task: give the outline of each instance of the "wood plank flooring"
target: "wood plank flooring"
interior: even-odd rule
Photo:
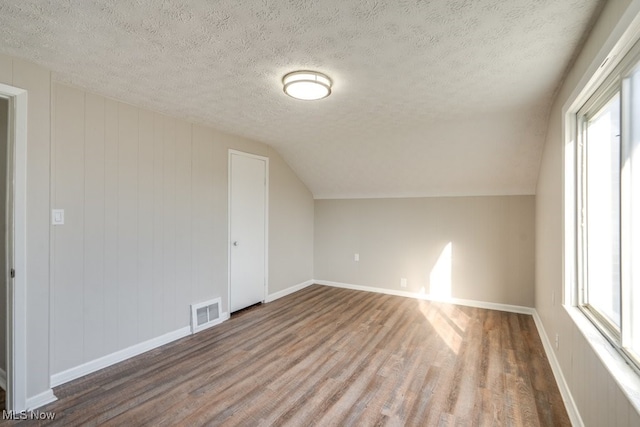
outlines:
[[[354,425],[427,426],[569,426],[569,420],[531,316],[422,301],[400,297],[314,285],[284,298],[237,313],[225,323],[61,386],[54,390],[59,400],[39,410],[56,412],[55,420],[40,424],[61,426],[88,425],[133,426],[137,425],[342,426]]]

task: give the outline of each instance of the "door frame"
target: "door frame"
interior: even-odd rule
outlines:
[[[232,252],[231,247],[232,243],[231,236],[231,196],[232,174],[232,155],[238,155],[265,161],[265,216],[265,240],[264,245],[265,267],[264,271],[265,277],[264,294],[263,301],[266,301],[268,294],[269,271],[268,264],[269,232],[269,158],[267,157],[253,154],[233,149],[228,149],[228,182],[227,219],[228,231],[227,254],[228,267],[227,276],[228,281],[227,292],[227,305],[229,314],[231,314],[231,256]]]
[[[9,99],[8,173],[13,179],[12,197],[13,203],[13,246],[7,243],[8,255],[13,253],[13,265],[7,265],[7,273],[13,268],[15,272],[15,278],[7,281],[7,313],[6,348],[7,373],[6,407],[8,411],[21,411],[26,410],[27,394],[27,371],[26,367],[27,329],[26,309],[27,293],[26,223],[27,159],[27,91],[16,87],[0,84],[0,96]]]

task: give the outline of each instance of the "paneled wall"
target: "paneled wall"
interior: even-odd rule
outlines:
[[[140,109],[60,84],[52,84],[50,71],[27,62],[0,54],[0,82],[28,90],[27,199],[27,273],[27,347],[27,397],[36,403],[49,396],[50,376],[127,347],[189,325],[188,304],[221,295],[225,310],[227,299],[227,150],[232,148],[270,157],[269,293],[275,293],[313,278],[313,196],[274,149],[256,142]],[[65,225],[50,226],[50,208],[65,209]]]
[[[227,312],[227,152],[232,148],[270,157],[270,246],[269,289],[272,293],[311,279],[313,271],[313,200],[310,193],[275,151],[264,145],[151,112],[60,84],[53,83],[53,145],[52,208],[65,209],[65,224],[53,227],[53,255],[52,274],[53,305],[52,370],[57,373],[144,341],[189,326],[189,304],[222,296],[223,310]]]
[[[430,295],[441,298],[455,298],[532,307],[534,302],[533,288],[534,276],[534,196],[493,196],[489,197],[449,197],[381,199],[315,200],[315,279]],[[406,287],[401,286],[401,278],[407,279]],[[353,257],[358,252],[359,262]]]
[[[536,260],[535,307],[542,320],[547,336],[552,337],[559,333],[559,346],[554,350],[585,426],[640,426],[640,415],[621,390],[616,381],[593,350],[588,341],[562,306],[561,297],[563,293],[563,182],[563,146],[564,142],[563,107],[598,54],[628,7],[632,2],[628,0],[616,0],[607,2],[580,54],[569,71],[552,107],[536,192]],[[597,61],[596,68],[604,58]]]

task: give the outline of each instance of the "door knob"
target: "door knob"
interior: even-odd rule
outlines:
[[[238,241],[234,241],[233,244],[234,246],[238,246],[239,245]]]

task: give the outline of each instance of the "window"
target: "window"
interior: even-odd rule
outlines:
[[[577,303],[583,312],[601,331],[636,367],[640,369],[640,47],[635,46],[576,113],[575,178],[575,217]]]

